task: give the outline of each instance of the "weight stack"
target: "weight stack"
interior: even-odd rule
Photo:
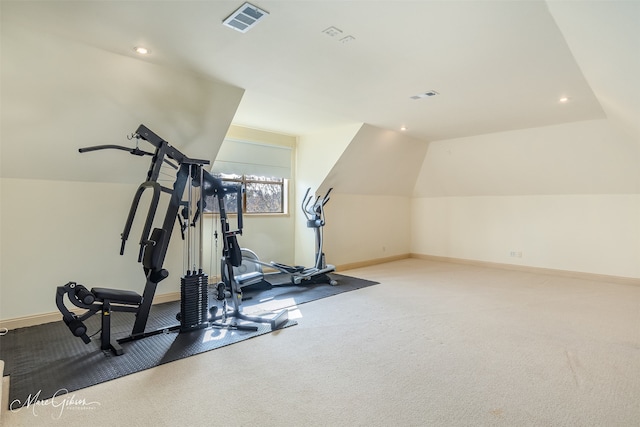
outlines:
[[[181,278],[181,314],[180,318],[181,324],[180,328],[181,332],[186,331],[203,328],[208,326],[208,276],[200,271],[198,273],[187,271],[187,274]]]

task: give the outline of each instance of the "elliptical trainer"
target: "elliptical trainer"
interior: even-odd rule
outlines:
[[[241,248],[242,258],[242,265],[233,268],[234,280],[240,288],[258,284],[273,286],[281,286],[286,283],[295,285],[325,283],[332,285],[338,285],[337,281],[327,274],[335,271],[335,265],[326,264],[323,248],[323,228],[325,224],[324,207],[329,200],[332,189],[331,187],[325,195],[318,195],[315,199],[309,187],[302,200],[301,209],[306,219],[306,226],[314,230],[315,238],[315,262],[313,267],[295,266],[274,262],[267,263],[260,260],[256,253],[246,248]],[[275,274],[283,273],[289,276],[289,282],[282,283],[275,280]],[[262,266],[277,270],[273,273],[263,273]]]

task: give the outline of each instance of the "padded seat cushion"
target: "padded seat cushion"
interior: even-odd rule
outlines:
[[[139,305],[142,301],[142,296],[133,291],[108,288],[92,288],[91,291],[95,296],[99,300],[108,300],[115,303],[134,305]]]

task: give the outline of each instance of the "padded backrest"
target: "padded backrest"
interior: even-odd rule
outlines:
[[[229,253],[229,258],[230,262],[233,267],[239,267],[242,263],[242,254],[240,246],[238,244],[237,239],[235,235],[228,235],[227,238],[227,242]]]
[[[167,233],[165,229],[155,228],[151,234],[150,239],[145,244],[143,260],[143,266],[148,269],[154,270],[158,270],[162,268],[162,265],[166,251],[166,239]]]

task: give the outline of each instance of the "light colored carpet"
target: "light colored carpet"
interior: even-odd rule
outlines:
[[[640,287],[414,259],[409,259],[345,272],[349,275],[382,282],[378,285],[300,306],[297,326],[75,392],[73,397],[62,397],[47,404],[3,412],[2,423],[6,426],[64,425],[69,427],[93,425],[210,426],[640,426]]]

